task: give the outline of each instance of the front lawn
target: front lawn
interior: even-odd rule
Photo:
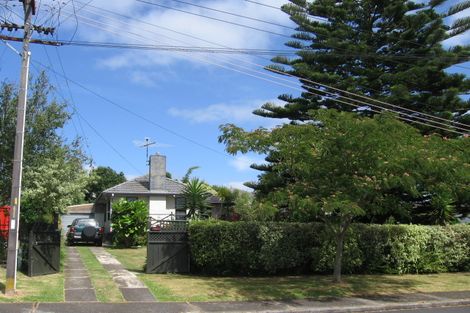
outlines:
[[[136,272],[138,276],[148,287],[159,301],[237,301],[318,298],[336,296],[344,296],[387,295],[399,293],[407,293],[470,290],[470,273],[450,273],[423,275],[345,275],[343,283],[339,285],[333,284],[330,275],[257,277],[219,277],[192,275],[162,274],[143,274],[143,267],[145,263],[146,247],[137,249],[108,249],[128,270]]]
[[[0,280],[0,285],[1,289],[0,296],[0,302],[64,302],[64,277],[63,272],[55,274],[30,277],[20,272],[17,273],[17,294],[13,296],[8,296],[4,295],[6,270],[3,266],[0,269],[0,277],[4,278]]]

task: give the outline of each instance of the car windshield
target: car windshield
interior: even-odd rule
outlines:
[[[73,225],[83,226],[88,225],[97,227],[97,222],[93,219],[79,219],[74,221]]]

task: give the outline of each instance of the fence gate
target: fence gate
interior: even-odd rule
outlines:
[[[147,251],[147,256],[146,273],[188,273],[190,269],[190,258],[188,242],[187,228],[188,222],[184,220],[170,220],[166,219],[160,220],[155,220],[151,218],[149,224]]]
[[[34,227],[27,233],[27,237],[24,236],[20,246],[21,250],[21,269],[29,276],[35,276],[56,273],[60,271],[60,248],[61,230],[51,229],[51,227],[42,228],[38,227]]]

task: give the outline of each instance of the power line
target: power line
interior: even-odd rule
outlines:
[[[298,55],[299,52],[308,52],[308,50],[280,50],[272,49],[250,48],[215,48],[211,47],[189,46],[159,45],[138,44],[132,43],[110,42],[78,41],[70,41],[58,40],[54,42],[60,45],[85,46],[91,47],[127,49],[148,50],[172,51],[191,52],[233,54],[267,55],[292,56]],[[415,55],[408,55],[404,54],[400,55],[390,55],[351,53],[336,53],[322,54],[318,52],[317,56],[359,56],[363,57],[391,59],[398,58],[423,59],[429,59],[425,56]],[[452,59],[455,57],[443,57],[434,58],[438,60],[447,59]],[[468,58],[470,62],[470,55]]]
[[[259,76],[251,75],[249,76],[253,76],[259,78]],[[369,103],[366,105],[375,106],[371,104]],[[238,71],[245,74],[246,74],[246,72]],[[357,99],[352,99],[353,101],[357,101]],[[293,76],[292,77],[298,78],[300,77]],[[215,64],[215,65],[220,66],[219,64]],[[291,88],[293,87],[291,86],[287,86]],[[402,112],[398,112],[402,114],[404,113]],[[435,123],[437,123],[434,121],[430,121]],[[209,62],[210,63],[214,64],[215,63]],[[278,79],[279,79],[279,77],[275,77]],[[385,110],[389,110],[391,109],[387,109]],[[383,109],[385,108],[380,107]],[[423,120],[427,121],[426,119]],[[421,114],[421,112],[418,113]],[[282,73],[285,74],[287,73]],[[448,130],[451,131],[453,130]],[[207,62],[206,60],[205,62]],[[222,67],[224,67],[223,65]],[[302,79],[301,77],[300,79]],[[283,85],[285,85],[284,83]],[[344,97],[343,95],[342,97]],[[415,116],[414,118],[416,118]],[[448,121],[447,119],[446,121]],[[464,125],[463,123],[462,125]],[[429,124],[428,126],[430,126]],[[448,126],[447,124],[446,126]],[[237,65],[238,67],[238,64]]]
[[[85,144],[91,156],[90,146],[89,145],[88,139],[82,125],[80,115],[77,108],[76,103],[69,84],[67,80],[65,80],[67,89],[71,100],[71,102],[74,112],[78,114],[78,120],[79,126],[83,134],[85,142]],[[62,72],[64,76],[66,76],[65,69],[59,51],[57,47],[55,47],[56,54],[59,61],[59,64]]]
[[[280,72],[282,74],[297,78],[297,79],[308,80],[306,79],[292,75],[288,73]],[[423,113],[416,111],[413,112],[420,114],[424,114]],[[447,122],[454,122],[445,119],[441,119],[444,120]],[[402,108],[398,106],[394,106],[405,110],[407,109],[403,108]],[[253,63],[256,65],[260,67],[262,67],[261,65]],[[438,118],[431,115],[427,115],[434,118]],[[276,79],[281,79],[281,78],[276,76]],[[231,65],[240,66],[237,64],[233,64]],[[370,98],[371,99],[375,101],[379,101],[371,98]],[[373,106],[375,106],[372,104],[367,104]],[[265,75],[267,74],[263,73],[261,74]],[[435,124],[435,120],[430,122],[434,122]],[[462,124],[460,125],[464,125],[466,126],[468,125]],[[312,81],[310,82],[315,83],[317,82],[312,82]],[[356,96],[360,96],[362,95],[358,95]],[[414,118],[418,118],[420,117],[416,117]],[[399,112],[402,113],[403,115],[403,112]],[[287,86],[290,87],[292,86]],[[386,109],[389,110],[391,109]],[[206,60],[205,62],[207,62]],[[328,87],[330,87],[329,85]],[[350,94],[352,94],[351,92]],[[355,98],[354,100],[356,100]],[[390,105],[389,103],[388,105]],[[455,121],[454,123],[456,123]]]
[[[135,170],[140,173],[140,170],[135,167],[124,155],[120,153],[118,149],[113,146],[101,133],[99,133],[97,129],[86,119],[79,112],[75,105],[71,103],[74,107],[74,114],[77,114],[78,117],[85,122],[90,129],[92,129],[95,134],[124,161]],[[39,70],[34,63],[37,63],[57,75],[57,73],[55,70],[51,70],[51,68],[44,65],[37,61],[33,61],[33,62],[32,66],[36,69],[37,73]],[[60,93],[59,94],[65,102],[66,101],[65,97]]]
[[[131,17],[127,16],[108,10],[94,6],[89,6],[95,9],[96,9],[115,15],[127,18],[128,19],[132,19],[144,24],[163,29],[182,35],[195,39],[208,43],[221,47],[228,48],[230,48],[224,45],[223,45],[210,41],[204,39],[199,37],[180,32],[158,25],[150,23]],[[407,63],[391,60],[393,62],[399,64],[409,64]],[[469,68],[459,65],[453,65],[460,68],[469,69]],[[247,63],[255,64],[257,63],[246,62],[248,61],[242,60],[240,61]],[[374,88],[366,87],[369,89],[376,91],[378,91],[373,89]],[[405,101],[412,103],[410,101],[405,99]],[[181,42],[180,40],[175,40],[177,41]],[[337,48],[337,50],[342,50],[338,48]],[[176,39],[170,38],[174,40]]]
[[[236,49],[216,48],[208,47],[186,46],[157,45],[126,43],[98,42],[82,41],[65,41],[59,40],[56,42],[62,45],[81,46],[104,48],[130,49],[143,50],[173,51],[187,52],[210,53],[235,54],[264,55],[295,55],[295,51],[291,50],[279,50],[267,49],[245,48]]]
[[[192,6],[205,9],[208,10],[225,14],[246,19],[264,23],[289,29],[294,30],[296,30],[296,28],[277,23],[259,19],[251,17],[244,15],[234,13],[223,10],[217,9],[188,2],[179,0],[170,0],[172,1]]]
[[[174,135],[175,136],[185,140],[207,150],[211,151],[220,155],[226,156],[225,154],[206,145],[200,143],[190,138],[180,134],[155,122],[148,118],[135,112],[116,102],[87,87],[84,85],[65,76],[61,74],[56,72],[60,76],[84,90],[109,103],[130,114],[155,126],[165,131]],[[38,61],[32,61],[45,68],[54,71],[51,69],[45,65]]]
[[[283,10],[281,8],[276,6],[270,5],[263,3],[255,1],[247,0],[244,1],[255,4],[266,7],[279,10]]]
[[[288,38],[291,39],[291,37],[290,36],[275,32],[247,25],[221,19],[213,17],[184,10],[165,5],[159,4],[153,2],[149,2],[144,0],[136,0],[136,1],[150,5],[156,6],[176,11],[195,16],[201,17],[212,20],[237,26],[254,30],[261,32],[269,33],[270,34]]]

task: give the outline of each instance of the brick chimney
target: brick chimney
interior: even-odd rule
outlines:
[[[163,188],[166,175],[166,156],[157,154],[152,156],[151,154],[150,159],[149,180],[150,186],[149,186],[151,191],[156,190],[162,190]]]

